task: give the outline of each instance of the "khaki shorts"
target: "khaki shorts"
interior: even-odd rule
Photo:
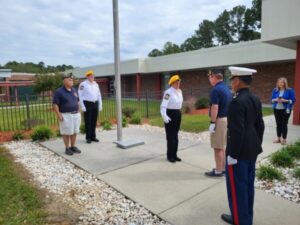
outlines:
[[[216,121],[216,126],[215,133],[210,133],[211,147],[215,149],[224,149],[226,148],[227,140],[227,118],[225,117],[223,118],[218,118]]]
[[[72,135],[80,132],[79,131],[79,130],[81,122],[81,114],[79,113],[74,114],[68,113],[61,113],[63,118],[63,121],[60,121],[60,134],[63,135]]]

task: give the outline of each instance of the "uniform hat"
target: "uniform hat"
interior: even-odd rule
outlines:
[[[218,74],[223,76],[224,70],[222,69],[212,69],[208,71],[208,76],[215,74]]]
[[[175,82],[179,80],[181,80],[179,76],[180,75],[174,75],[169,79],[168,84],[171,85]]]
[[[72,72],[68,72],[70,73],[63,73],[62,75],[62,79],[71,78],[75,77],[74,76]]]
[[[233,77],[248,76],[252,76],[254,72],[255,73],[258,71],[253,69],[242,67],[235,67],[231,66],[230,68],[229,66],[230,73],[231,71],[231,80]]]
[[[94,74],[93,70],[90,70],[86,72],[85,75],[86,76],[94,75]]]

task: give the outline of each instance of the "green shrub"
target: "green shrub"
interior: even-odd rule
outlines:
[[[111,130],[112,128],[112,123],[110,121],[106,120],[102,122],[101,125],[104,130]]]
[[[131,124],[141,124],[141,117],[137,115],[133,115],[133,116],[130,121]]]
[[[136,109],[128,107],[124,107],[122,110],[122,113],[125,117],[130,118],[131,118],[136,111]]]
[[[263,165],[259,167],[256,174],[258,179],[263,180],[271,180],[275,179],[280,180],[284,180],[285,178],[283,174],[277,169],[271,166],[267,166]]]
[[[201,109],[208,108],[209,104],[209,99],[205,97],[202,97],[198,99],[195,104],[195,108],[197,109]]]
[[[290,155],[295,158],[298,159],[300,158],[300,145],[299,145],[293,144],[295,145],[290,145],[282,149],[283,151],[287,151],[289,154]]]
[[[33,141],[42,140],[46,140],[50,139],[51,136],[53,136],[53,132],[52,132],[51,128],[48,127],[44,125],[43,125],[36,127],[33,131],[31,135],[31,137]]]
[[[128,124],[127,119],[124,115],[122,118],[122,127],[127,127],[127,122]]]
[[[270,158],[271,163],[275,166],[285,167],[289,167],[293,166],[294,162],[294,158],[286,151],[285,150],[281,150],[272,154]]]
[[[24,136],[22,132],[18,131],[13,134],[12,139],[17,141],[20,140],[24,139]]]
[[[300,167],[298,167],[294,169],[293,177],[294,176],[296,178],[300,179]]]
[[[80,132],[81,134],[85,134],[85,124],[83,122],[80,126]]]

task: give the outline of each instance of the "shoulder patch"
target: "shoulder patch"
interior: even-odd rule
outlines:
[[[164,99],[167,100],[169,99],[170,95],[169,94],[165,94]]]
[[[80,88],[80,90],[83,90],[84,89],[84,85],[81,85]]]

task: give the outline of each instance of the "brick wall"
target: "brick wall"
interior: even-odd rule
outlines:
[[[272,91],[276,84],[277,79],[280,77],[286,77],[288,81],[290,87],[294,88],[295,62],[287,62],[283,63],[277,63],[258,65],[245,65],[243,66],[255,69],[258,71],[254,76],[253,82],[251,86],[253,93],[260,97],[262,102],[270,104],[270,98]],[[208,97],[211,88],[212,88],[207,77],[207,70],[192,70],[188,71],[184,71],[178,72],[182,80],[181,84],[181,88],[183,91],[186,100],[189,96],[193,96],[197,98],[202,97]],[[141,92],[150,91],[156,92],[161,91],[162,87],[161,82],[162,76],[158,73],[156,74],[141,74]],[[136,78],[135,74],[130,76],[122,76],[122,92],[136,92]]]

